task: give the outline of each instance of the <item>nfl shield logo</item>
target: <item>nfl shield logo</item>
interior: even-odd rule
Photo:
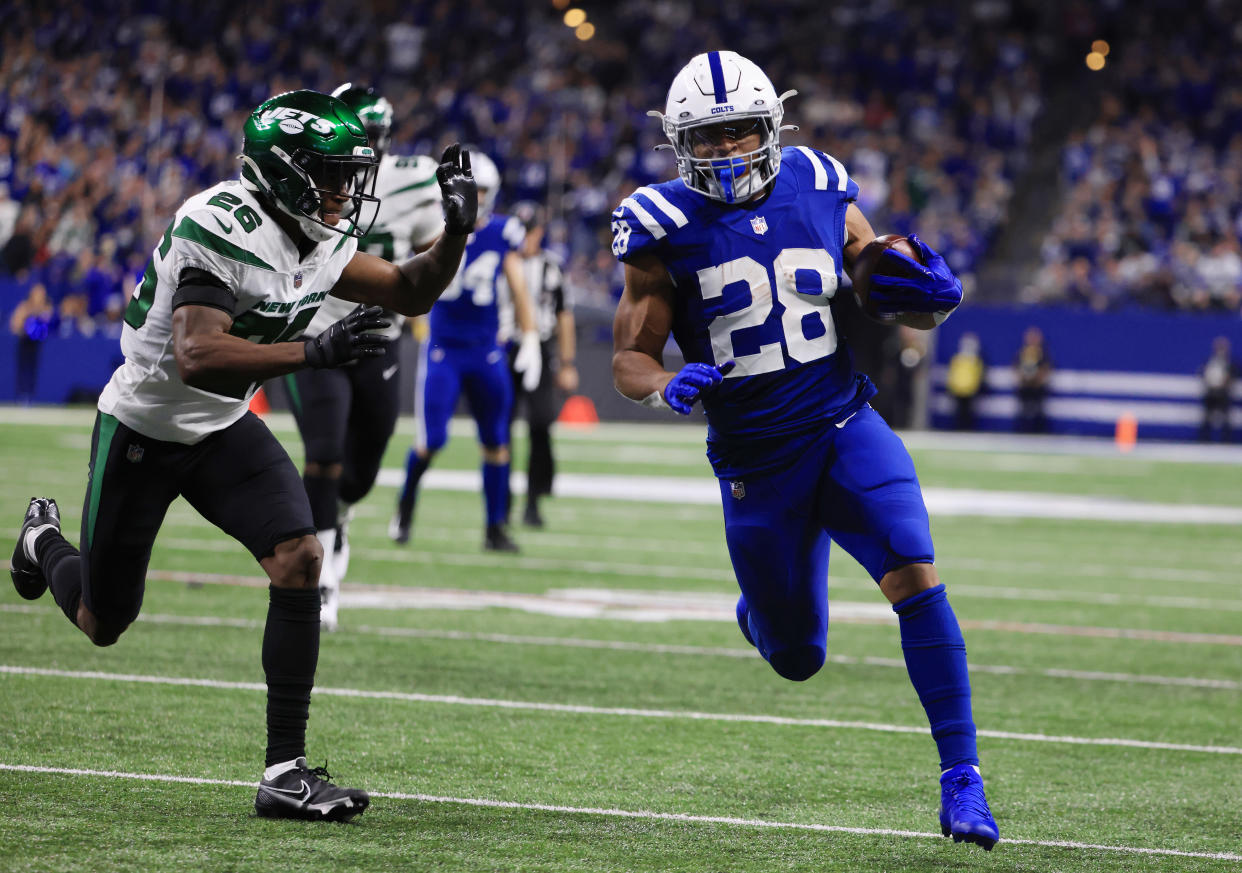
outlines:
[[[128,446],[126,456],[127,460],[132,463],[137,463],[142,460],[144,452],[143,446],[132,444]]]
[[[303,275],[301,271],[299,271],[294,274],[293,281],[293,285],[295,289],[300,288],[303,282]]]
[[[755,233],[759,235],[763,235],[767,232],[768,228],[766,220],[763,216],[754,216],[749,220]]]
[[[745,487],[742,481],[731,481],[731,496],[735,499],[739,500],[745,497]]]

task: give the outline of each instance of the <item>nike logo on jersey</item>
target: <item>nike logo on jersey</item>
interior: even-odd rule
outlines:
[[[840,421],[835,423],[835,426],[839,429],[843,428],[851,419],[857,415],[860,410],[856,410],[853,414],[852,412],[851,415]]]
[[[305,780],[301,780],[301,785],[300,789],[282,789],[271,786],[263,786],[266,791],[292,796],[292,799],[297,802],[304,802],[309,799],[311,792],[310,787]]]
[[[219,226],[226,234],[230,234],[233,229],[231,225],[226,225],[217,217],[213,215],[213,218]]]
[[[390,380],[397,371],[399,367],[397,363],[382,371],[382,378],[386,381]]]

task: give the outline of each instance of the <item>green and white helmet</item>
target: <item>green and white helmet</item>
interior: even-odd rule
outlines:
[[[357,114],[338,98],[310,90],[299,90],[276,95],[258,106],[244,123],[241,180],[246,187],[267,198],[277,208],[295,219],[306,236],[316,242],[327,241],[337,234],[361,238],[370,230],[380,202],[374,193],[378,160]],[[335,225],[324,220],[325,198],[345,196],[349,197]]]
[[[338,98],[353,110],[362,122],[372,147],[381,159],[388,150],[393,122],[393,106],[387,99],[380,95],[371,87],[356,86],[351,83],[344,83],[332,92],[332,96]]]

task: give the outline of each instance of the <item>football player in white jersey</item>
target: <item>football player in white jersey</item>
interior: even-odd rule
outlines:
[[[93,439],[79,551],[61,535],[58,505],[50,498],[32,498],[9,566],[18,594],[34,600],[48,588],[68,619],[98,646],[112,645],[139,614],[153,541],[174,498],[182,495],[199,513],[244,544],[272,581],[261,657],[268,687],[266,765],[254,805],[261,817],[348,820],[370,803],[366,791],[335,786],[324,769],[307,766],[305,734],[320,637],[319,574],[323,556],[303,484],[285,450],[247,405],[259,382],[303,369],[337,367],[385,352],[381,307],[409,315],[425,313],[454,276],[477,211],[477,192],[466,155],[456,144],[447,149],[437,172],[445,218],[445,234],[426,252],[398,265],[356,250],[378,203],[373,194],[376,160],[359,117],[339,99],[312,91],[292,91],[266,100],[245,121],[240,180],[224,182],[188,199],[174,214],[127,306],[121,343],[125,359],[101,394]],[[311,340],[301,337],[327,295],[364,304]]]
[[[319,582],[322,603],[321,618],[324,630],[335,630],[338,621],[339,589],[347,571],[349,554],[347,531],[352,505],[367,495],[373,485],[399,413],[399,343],[390,342],[384,354],[335,369],[304,369],[283,377],[306,451],[303,477],[317,533],[325,554]],[[425,156],[396,156],[388,153],[393,119],[392,104],[373,89],[346,83],[332,93],[359,115],[378,160],[376,191],[381,203],[370,231],[357,243],[360,250],[397,263],[430,246],[444,229],[436,175],[437,161]],[[304,337],[316,337],[351,310],[351,302],[328,297],[310,324]],[[393,324],[384,332],[394,340],[398,339],[405,317],[388,311],[383,316]]]

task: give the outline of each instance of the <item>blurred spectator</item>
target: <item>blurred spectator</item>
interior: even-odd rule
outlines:
[[[1237,371],[1231,355],[1231,345],[1228,337],[1220,336],[1214,340],[1210,357],[1201,369],[1201,380],[1203,388],[1203,419],[1199,436],[1203,442],[1214,438],[1227,443],[1231,440],[1231,429],[1230,414],[1232,402],[1232,390]]]
[[[2,250],[12,236],[16,226],[18,216],[20,212],[20,204],[10,198],[8,184],[0,181],[0,250]]]
[[[1174,4],[1100,4],[1092,11],[1098,31],[1116,30],[1119,49],[1098,76],[1104,90],[1091,123],[1072,132],[1062,150],[1061,168],[1063,196],[1059,213],[1042,247],[1044,265],[1023,295],[1028,301],[1068,303],[1101,309],[1133,304],[1238,313],[1242,308],[1242,256],[1238,255],[1242,223],[1242,67],[1236,47],[1236,10],[1226,3],[1210,2],[1199,6],[1191,23]]]
[[[954,429],[961,431],[972,431],[976,429],[975,404],[984,387],[985,364],[981,356],[978,335],[968,331],[960,338],[957,350],[948,363],[947,388],[954,401]]]
[[[1021,347],[1015,359],[1014,366],[1018,407],[1016,430],[1021,433],[1043,433],[1048,428],[1045,408],[1053,366],[1045,347],[1042,331],[1038,327],[1032,326],[1026,329]]]
[[[579,41],[547,0],[495,4],[480,0],[395,7],[387,0],[308,6],[297,0],[223,0],[208,7],[156,0],[135,5],[49,0],[39,4],[11,4],[0,43],[0,178],[30,217],[4,255],[10,273],[113,240],[109,265],[124,271],[135,252],[146,257],[164,229],[162,221],[189,193],[237,173],[234,138],[245,112],[272,93],[301,86],[327,91],[344,81],[365,81],[381,90],[397,108],[392,151],[436,154],[448,140],[472,142],[494,156],[504,176],[503,196],[548,202],[550,243],[566,259],[567,279],[581,306],[611,308],[615,281],[596,253],[609,247],[608,211],[634,187],[674,176],[669,153],[652,151],[664,136],[645,111],[662,107],[672,75],[695,53],[729,46],[741,48],[769,72],[779,87],[800,89],[785,116],[804,130],[787,134],[787,145],[817,145],[842,161],[862,186],[861,197],[876,226],[899,232],[920,231],[949,261],[967,285],[1007,215],[1014,177],[1027,165],[1032,124],[1041,110],[1043,60],[1063,42],[1037,38],[1066,30],[1061,18],[1033,2],[928,7],[845,0],[826,10],[810,0],[745,0],[724,6],[708,0],[643,0],[591,8],[596,37]],[[305,52],[330,32],[341,63]],[[88,315],[99,317],[108,299],[88,290]],[[831,42],[804,23],[813,15],[833,31]]]
[[[36,283],[31,288],[25,299],[20,302],[10,316],[9,327],[11,333],[18,338],[16,346],[16,400],[22,404],[29,404],[34,396],[37,382],[38,360],[42,343],[49,335],[54,310],[43,285]]]

